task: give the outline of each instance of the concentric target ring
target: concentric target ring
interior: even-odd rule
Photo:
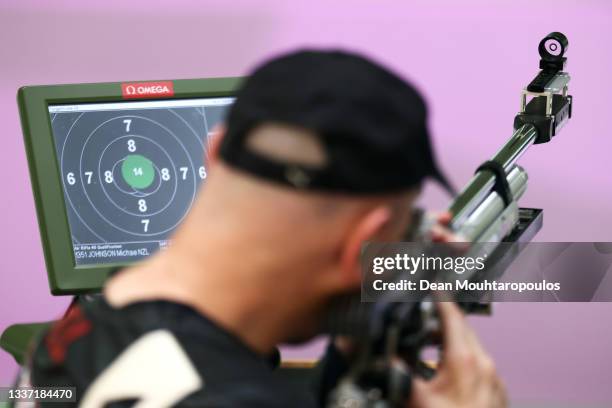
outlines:
[[[65,182],[62,176],[62,184],[67,192],[65,195],[68,201],[70,206],[77,217],[82,223],[92,234],[103,242],[104,238],[94,231],[94,230],[83,218],[79,212],[76,208],[70,196],[70,190],[66,188]],[[67,133],[62,146],[60,157],[60,170],[63,175],[64,172],[64,155],[66,144],[70,137],[72,131],[79,120],[83,117],[84,113],[81,113],[71,125]]]
[[[126,230],[110,220],[96,208],[87,190],[81,176],[81,184],[85,196],[90,205],[98,215],[107,223],[117,229],[127,234],[139,236],[150,236],[162,234],[174,229],[182,221],[193,204],[198,184],[196,178],[196,170],[190,155],[183,143],[170,129],[156,121],[142,116],[134,115],[124,115],[111,118],[98,125],[87,137],[81,151],[79,162],[79,171],[82,175],[83,165],[83,154],[88,144],[95,133],[104,125],[112,121],[124,118],[136,118],[144,120],[154,124],[161,128],[175,140],[184,152],[191,169],[192,177],[191,176],[192,186],[191,197],[186,209],[178,221],[171,226],[160,231],[150,232],[137,232]],[[175,182],[177,178],[175,174]]]
[[[93,245],[112,243],[126,246],[121,248],[161,248],[166,246],[172,232],[194,205],[196,193],[206,177],[207,152],[210,148],[210,127],[222,121],[227,105],[214,103],[210,104],[203,100],[201,106],[197,100],[193,106],[174,105],[161,101],[132,103],[123,101],[110,103],[70,105],[58,108],[49,108],[61,181],[64,187],[64,200],[70,223],[73,244]],[[117,254],[118,257],[136,258],[143,255],[139,254]],[[91,260],[97,264],[102,260]],[[78,263],[88,262],[74,260]]]
[[[152,192],[146,193],[141,192],[132,188],[132,191],[126,191],[113,180],[113,186],[122,193],[136,197],[141,198],[145,198],[153,194],[158,191],[161,186],[161,179],[157,182],[157,187]],[[114,177],[117,165],[121,164],[125,159],[125,157],[120,159],[114,163],[110,170]],[[153,164],[156,171],[156,174],[160,174],[160,170],[156,164]]]
[[[115,139],[105,147],[100,156],[98,164],[98,176],[103,193],[107,198],[116,208],[125,213],[133,216],[142,217],[150,217],[160,213],[170,206],[176,195],[178,186],[176,166],[171,157],[163,147],[151,139],[144,136],[136,135],[126,135]],[[174,176],[173,175],[174,186],[172,195],[165,205],[160,209],[154,212],[146,213],[138,213],[129,211],[117,204],[106,190],[106,183],[103,182],[102,177],[102,160],[106,152],[111,145],[118,142],[123,139],[130,139],[128,138],[143,139],[157,146],[166,157],[170,163],[173,170]],[[113,183],[119,191],[129,194],[132,194],[123,190],[113,181]],[[158,190],[161,185],[161,179],[160,184],[156,190],[144,196],[137,198],[142,198],[153,194]],[[155,169],[159,173],[158,167],[154,164]],[[114,168],[115,164],[112,171],[114,174]]]

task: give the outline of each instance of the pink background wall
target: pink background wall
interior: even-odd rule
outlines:
[[[610,92],[607,81],[612,71],[612,3],[604,1],[534,1],[520,0],[491,2],[472,0],[457,2],[451,0],[409,1],[405,0],[267,1],[178,0],[165,2],[108,0],[99,2],[4,0],[0,3],[0,172],[3,187],[0,203],[0,329],[12,323],[45,320],[61,315],[69,300],[49,296],[15,99],[16,90],[20,85],[242,75],[263,58],[300,46],[344,47],[364,52],[386,63],[415,82],[429,98],[432,112],[431,123],[440,160],[457,186],[465,183],[479,162],[491,155],[511,133],[512,119],[518,108],[519,92],[535,72],[538,60],[536,46],[542,35],[559,29],[570,38],[569,70],[573,77],[571,88],[575,98],[574,119],[554,143],[533,148],[521,163],[529,170],[531,186],[522,204],[546,208],[545,226],[538,239],[542,241],[612,241],[612,183],[610,159],[612,144]],[[494,319],[472,320],[507,382],[513,401],[593,403],[612,402],[609,379],[612,375],[612,304],[499,304]],[[16,368],[9,356],[0,352],[0,385],[11,383]],[[448,203],[436,188],[429,188],[424,201],[441,209]],[[320,348],[316,345],[286,352],[287,356],[314,357]]]

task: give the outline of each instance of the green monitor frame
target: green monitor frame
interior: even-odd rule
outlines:
[[[123,102],[133,100],[162,100],[234,96],[242,78],[212,78],[210,79],[190,79],[169,81],[77,84],[21,87],[18,92],[18,101],[30,175],[50,288],[53,295],[66,295],[99,292],[111,271],[126,264],[112,264],[76,266],[62,182],[49,113],[49,105],[106,102]],[[161,94],[152,93],[140,95],[134,94],[135,86],[162,84]]]

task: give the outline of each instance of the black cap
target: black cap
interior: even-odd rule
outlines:
[[[288,54],[272,60],[257,68],[245,82],[228,116],[226,135],[221,143],[220,156],[229,165],[265,179],[302,189],[357,194],[371,194],[397,192],[417,186],[428,176],[438,180],[448,191],[453,190],[436,165],[426,125],[427,115],[425,102],[416,90],[406,82],[386,69],[358,55],[337,51],[314,51],[308,50]],[[272,159],[251,150],[245,143],[250,131],[263,123],[280,123],[305,128],[317,134],[327,157],[325,167],[315,167]]]

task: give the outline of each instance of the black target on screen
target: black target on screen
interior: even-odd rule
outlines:
[[[208,136],[214,127],[223,117],[232,99],[228,98],[217,98],[186,101],[165,101],[133,102],[49,107],[59,166],[64,188],[65,201],[74,247],[76,265],[122,263],[140,259],[167,245],[169,237],[184,218],[194,202],[198,188],[207,178],[206,153],[209,141]]]

